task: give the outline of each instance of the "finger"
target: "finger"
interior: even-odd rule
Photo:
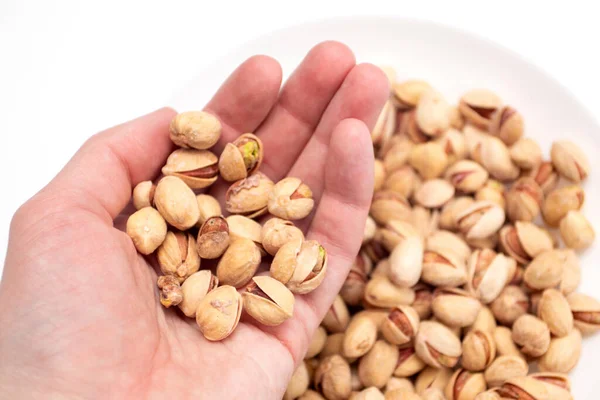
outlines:
[[[313,47],[285,84],[274,107],[269,115],[257,132],[263,142],[265,153],[262,169],[269,177],[276,181],[285,176],[310,138],[319,122],[323,113],[348,74],[355,64],[355,59],[351,50],[344,44],[333,41],[327,41]]]

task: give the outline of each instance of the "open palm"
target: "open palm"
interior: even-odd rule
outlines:
[[[193,319],[187,319],[173,309],[163,310],[158,301],[155,270],[136,251],[130,239],[119,229],[127,215],[132,187],[140,181],[154,178],[173,148],[168,135],[168,124],[176,112],[165,108],[92,137],[58,176],[44,189],[19,209],[13,220],[4,274],[0,287],[0,392],[10,398],[168,398],[281,398],[295,366],[301,360],[312,335],[341,286],[361,242],[363,227],[372,195],[372,150],[369,133],[388,94],[387,78],[375,67],[367,64],[356,65],[351,51],[337,42],[325,42],[312,49],[280,92],[281,70],[277,62],[265,56],[252,57],[236,69],[205,108],[220,118],[224,135],[214,150],[218,155],[225,144],[244,132],[255,132],[264,142],[265,158],[261,170],[275,181],[289,175],[301,178],[312,188],[318,209],[300,225],[309,237],[320,241],[329,251],[329,269],[324,283],[309,295],[296,297],[294,317],[278,327],[266,328],[244,318],[234,333],[222,343],[208,342],[200,333]],[[223,184],[210,189],[212,194],[221,199],[227,187]]]

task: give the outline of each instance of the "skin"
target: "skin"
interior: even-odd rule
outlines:
[[[214,151],[219,154],[225,144],[244,132],[255,132],[264,142],[265,158],[261,170],[275,181],[288,175],[299,177],[312,188],[317,204],[316,210],[300,224],[309,239],[317,239],[329,252],[329,268],[323,285],[308,295],[296,297],[294,317],[278,327],[264,327],[244,317],[235,332],[224,342],[210,343],[201,335],[193,319],[187,319],[174,309],[165,309],[159,304],[154,258],[138,255],[129,237],[123,232],[126,220],[132,209],[130,204],[131,190],[138,182],[155,178],[172,149],[167,128],[176,111],[165,108],[97,134],[87,141],[55,179],[19,209],[13,218],[4,273],[0,286],[0,390],[6,398],[65,398],[74,399],[139,398],[162,399],[174,394],[180,398],[247,398],[280,399],[296,366],[301,361],[314,331],[338,292],[358,250],[372,194],[373,180],[373,154],[369,133],[388,94],[388,82],[380,70],[369,64],[356,64],[351,50],[337,42],[324,42],[312,49],[280,91],[281,69],[276,61],[263,55],[250,58],[234,71],[204,109],[219,117],[225,130]],[[221,182],[209,192],[222,200],[227,186]]]

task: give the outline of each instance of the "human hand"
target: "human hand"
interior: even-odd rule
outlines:
[[[265,155],[261,170],[275,182],[288,175],[299,177],[311,187],[318,207],[301,225],[308,237],[320,241],[329,252],[328,272],[322,285],[309,295],[297,296],[293,318],[278,327],[265,327],[243,318],[235,332],[223,342],[209,342],[201,335],[193,319],[185,319],[172,309],[163,309],[158,300],[155,269],[137,251],[123,230],[133,185],[156,176],[172,149],[167,127],[175,112],[166,108],[101,133],[89,139],[53,181],[19,209],[13,218],[4,272],[0,292],[0,393],[11,398],[168,398],[241,398],[280,399],[297,364],[301,361],[312,335],[341,287],[359,247],[373,189],[373,152],[369,134],[388,95],[388,84],[383,72],[369,64],[356,65],[352,52],[342,44],[326,41],[311,50],[280,92],[281,70],[277,62],[266,56],[253,56],[236,69],[205,108],[221,119],[224,133],[214,150],[218,155],[225,144],[244,132],[254,132],[263,140]],[[211,187],[211,194],[222,199],[227,186],[223,183]]]

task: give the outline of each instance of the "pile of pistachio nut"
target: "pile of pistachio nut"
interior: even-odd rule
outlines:
[[[372,133],[375,155],[375,190],[361,250],[336,300],[315,335],[304,360],[294,374],[284,399],[455,400],[561,400],[572,399],[568,374],[576,365],[581,355],[582,337],[600,330],[600,302],[587,295],[575,292],[581,277],[578,253],[594,241],[594,230],[581,211],[585,195],[581,185],[589,173],[589,161],[577,145],[567,140],[554,142],[547,160],[535,140],[524,136],[524,117],[492,91],[479,89],[466,92],[454,107],[424,80],[394,81],[392,70],[387,72],[393,89]]]
[[[316,240],[305,240],[303,233],[292,221],[304,218],[311,213],[314,203],[311,189],[298,178],[287,177],[275,184],[259,170],[263,157],[263,148],[260,138],[250,133],[244,134],[225,146],[219,158],[210,150],[221,137],[221,124],[217,118],[207,112],[193,111],[178,114],[171,122],[170,135],[173,142],[180,147],[171,154],[162,170],[163,177],[155,184],[151,181],[140,182],[133,190],[133,203],[137,211],[128,218],[126,230],[139,253],[146,255],[154,253],[162,274],[158,279],[160,301],[165,307],[178,306],[186,317],[195,318],[203,335],[210,341],[224,340],[236,329],[243,309],[260,323],[269,326],[278,326],[293,315],[294,294],[306,294],[317,288],[324,279],[327,263],[326,250]],[[223,201],[229,216],[224,218],[218,199],[205,193],[197,194],[217,182],[219,174],[225,182],[233,182],[226,192]],[[273,256],[269,275],[256,275],[261,264],[269,256]],[[267,212],[273,216],[262,225],[254,219],[264,220]]]

